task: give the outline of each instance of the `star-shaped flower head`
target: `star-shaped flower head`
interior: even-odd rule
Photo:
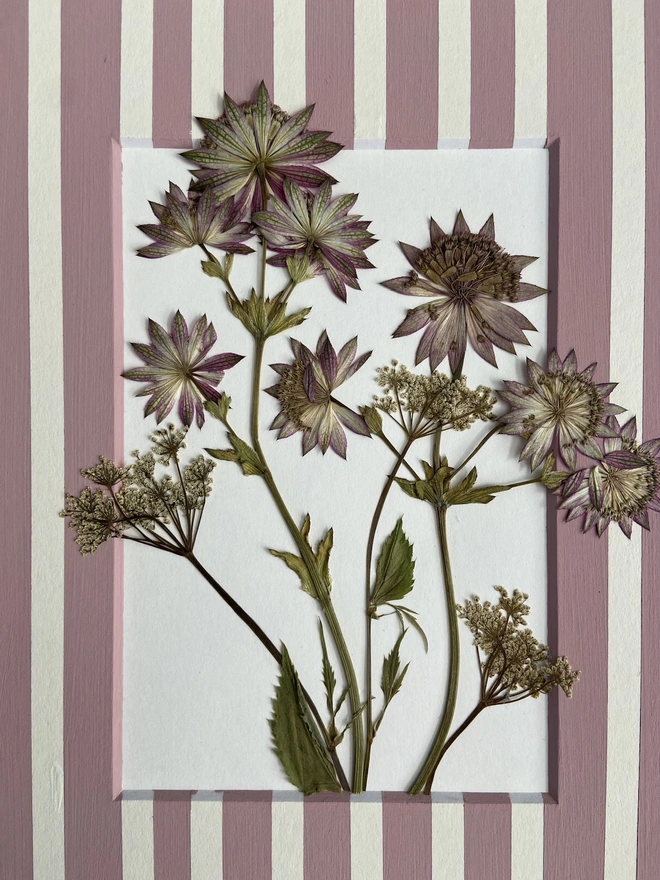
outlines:
[[[645,529],[649,529],[649,510],[660,511],[660,438],[638,444],[636,440],[637,428],[634,416],[621,428],[615,416],[610,416],[607,421],[615,436],[604,439],[604,457],[596,465],[579,471],[566,480],[561,491],[565,498],[560,507],[569,511],[566,519],[571,520],[584,515],[584,532],[594,527],[600,537],[612,521],[616,522],[627,537],[631,538],[633,523],[637,523]]]
[[[200,194],[190,191],[187,196],[176,184],[171,182],[165,205],[150,201],[150,205],[160,224],[140,224],[139,229],[152,239],[153,243],[139,249],[138,255],[149,258],[159,258],[198,245],[207,245],[231,253],[246,254],[254,250],[243,243],[252,236],[250,225],[242,220],[242,214],[239,207],[235,206],[231,197],[219,203],[212,189]]]
[[[283,197],[283,182],[285,177],[305,187],[317,187],[327,180],[334,184],[336,180],[316,167],[318,163],[325,162],[342,149],[341,145],[327,140],[331,132],[306,130],[314,109],[314,104],[290,117],[272,102],[263,81],[258,89],[255,102],[239,106],[225,93],[223,116],[216,120],[201,118],[197,120],[206,135],[200,147],[181,154],[201,167],[193,172],[198,179],[197,189],[213,188],[219,200],[234,195],[240,205],[254,211],[263,210],[262,185],[266,187],[268,193]]]
[[[536,329],[527,318],[506,303],[517,303],[537,297],[547,292],[544,288],[521,282],[521,271],[538,258],[529,256],[510,256],[495,240],[494,220],[492,214],[477,234],[471,232],[460,211],[451,234],[445,234],[434,220],[430,221],[430,246],[423,250],[401,242],[401,247],[413,270],[408,276],[394,278],[384,282],[384,286],[404,295],[435,298],[430,302],[410,310],[393,335],[397,337],[411,334],[426,328],[416,352],[417,365],[428,358],[433,371],[448,355],[451,371],[456,377],[461,373],[468,340],[477,354],[493,366],[497,366],[493,345],[515,355],[514,343],[530,344],[523,331]]]
[[[297,340],[290,339],[294,358],[293,364],[274,364],[270,366],[281,376],[279,382],[266,391],[280,402],[281,410],[271,425],[271,429],[279,430],[278,440],[302,431],[303,456],[320,444],[323,455],[331,447],[341,458],[346,458],[347,439],[342,425],[358,434],[369,436],[370,432],[363,417],[342,404],[333,397],[333,391],[353,375],[370,357],[371,351],[356,358],[357,348],[357,338],[350,339],[337,354],[324,330],[319,339],[315,353]]]
[[[177,311],[172,321],[170,334],[155,321],[149,319],[148,328],[151,344],[131,343],[132,347],[147,366],[127,370],[121,375],[130,380],[147,383],[147,387],[135,396],[150,396],[145,409],[145,417],[155,412],[158,424],[172,411],[178,397],[178,411],[181,421],[186,427],[190,426],[195,415],[198,427],[202,427],[205,417],[203,404],[205,400],[217,401],[221,396],[216,388],[226,372],[244,357],[233,353],[225,353],[206,358],[207,354],[216,341],[217,335],[212,324],[208,324],[205,314],[195,323],[191,334],[181,313]]]
[[[597,365],[594,363],[578,373],[575,352],[571,351],[564,361],[553,351],[549,357],[546,372],[531,359],[527,359],[529,384],[505,381],[507,391],[498,392],[500,396],[510,404],[511,410],[499,418],[504,424],[501,433],[521,436],[527,441],[519,459],[530,458],[532,470],[536,468],[549,452],[555,437],[559,440],[559,452],[568,466],[574,470],[576,463],[576,448],[592,458],[602,459],[602,452],[594,439],[617,437],[616,432],[606,421],[608,416],[624,412],[623,408],[605,401],[617,383],[595,383],[592,378]]]

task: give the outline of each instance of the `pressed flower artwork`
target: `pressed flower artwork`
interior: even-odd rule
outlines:
[[[248,105],[226,99],[219,119],[199,119],[199,145],[189,151],[124,151],[124,360],[125,454],[119,461],[80,462],[87,487],[67,497],[64,511],[83,555],[108,552],[108,542],[122,540],[125,552],[123,785],[127,789],[298,789],[307,795],[322,791],[543,791],[547,789],[547,693],[580,700],[579,673],[547,638],[546,507],[549,493],[560,512],[560,528],[581,529],[585,540],[599,540],[612,525],[620,541],[649,526],[660,507],[660,440],[640,436],[615,387],[576,339],[567,351],[553,351],[547,341],[548,285],[547,157],[543,151],[341,152],[330,132],[314,130],[313,108],[278,108],[262,84]]]

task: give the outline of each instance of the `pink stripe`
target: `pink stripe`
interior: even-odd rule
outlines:
[[[191,84],[192,19],[192,0],[154,0],[153,19],[153,84],[152,107],[152,135],[154,147],[167,148],[190,148],[192,139]]]
[[[511,807],[508,794],[488,794],[464,793],[464,880],[511,880]]]
[[[354,139],[354,29],[353,0],[334,0],[333,4],[324,0],[306,0],[306,87],[307,103],[317,103],[312,128],[331,131],[334,139],[352,150]]]
[[[641,719],[638,847],[637,880],[655,880],[660,862],[660,835],[657,830],[660,813],[660,726],[660,683],[657,672],[658,643],[660,639],[660,594],[658,590],[658,573],[660,569],[660,519],[657,515],[651,522],[651,531],[642,534],[642,628]],[[643,421],[644,439],[660,437],[660,397],[657,384],[660,373],[660,302],[658,298],[660,278],[660,157],[657,151],[660,137],[660,19],[656,3],[647,0],[645,20],[646,24],[646,239],[645,272],[644,401]]]
[[[251,101],[260,82],[264,80],[272,98],[273,92],[273,0],[224,0],[224,90],[237,102]]]
[[[580,367],[598,361],[597,380],[608,379],[610,306],[612,130],[611,6],[598,0],[584,0],[580,3],[565,2],[548,3],[548,140],[560,139],[559,164],[558,248],[550,304],[556,315],[557,341],[562,355],[575,345]],[[579,523],[566,524],[561,516],[557,528],[556,621],[550,620],[549,637],[551,649],[565,655],[584,673],[571,702],[560,696],[556,710],[558,730],[557,804],[545,804],[544,876],[548,879],[578,877],[582,880],[602,880],[604,864],[607,708],[607,539],[583,534]]]
[[[112,455],[115,435],[113,332],[114,323],[113,272],[112,138],[119,138],[120,46],[120,0],[62,0],[62,212],[64,363],[65,481],[68,491],[77,491],[81,485],[80,468],[92,464],[100,454]],[[113,716],[113,549],[105,545],[95,556],[81,558],[69,532],[65,548],[64,639],[64,760],[65,782],[64,815],[66,878],[70,879],[121,880],[121,805],[113,800],[112,734]]]
[[[191,791],[155,791],[154,795],[153,812],[154,864],[154,880],[191,880],[191,852],[190,831]]]
[[[271,807],[272,791],[234,791],[224,793],[222,818],[223,880],[272,880],[271,838],[272,828]]]
[[[306,797],[304,805],[304,880],[351,880],[350,835],[350,795],[346,793],[334,794],[328,793]]]
[[[436,149],[438,140],[438,0],[417,0],[413,8],[408,0],[387,0],[387,89],[386,112],[386,145],[388,149]]]
[[[0,239],[0,263],[2,267],[3,329],[0,347],[0,373],[2,377],[3,449],[0,477],[4,498],[0,542],[0,558],[3,562],[2,610],[0,614],[0,876],[5,880],[30,880],[32,873],[30,618],[31,564],[30,419],[28,195],[28,5],[27,0],[11,0],[4,6],[0,33],[0,153],[3,159],[0,175],[0,204],[7,206],[11,216]]]
[[[431,880],[432,872],[432,823],[431,800],[429,796],[420,796],[412,797],[400,792],[383,792],[382,832],[383,838],[383,880],[402,880],[407,877],[416,880]]]
[[[471,148],[507,148],[512,146],[514,137],[515,103],[515,0],[471,0]]]

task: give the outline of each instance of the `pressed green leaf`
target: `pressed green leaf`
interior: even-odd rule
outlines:
[[[451,490],[446,494],[445,499],[448,506],[453,505],[477,503],[484,504],[488,503],[493,500],[496,494],[509,490],[510,486],[504,485],[492,485],[472,489],[465,491],[459,491],[460,487]],[[456,495],[452,494],[456,491]]]
[[[283,560],[289,568],[297,574],[301,582],[302,590],[317,599],[316,591],[311,577],[307,567],[301,558],[292,553],[270,549],[269,552],[273,555]]]
[[[231,397],[223,393],[217,402],[209,401],[208,400],[204,402],[204,408],[212,417],[224,422],[226,418],[231,405]]]
[[[326,694],[326,703],[330,716],[334,717],[335,713],[334,702],[334,692],[336,685],[336,678],[328,654],[323,625],[319,618],[319,629],[323,656],[322,667],[323,682]]]
[[[412,546],[403,531],[402,524],[402,518],[399,518],[393,530],[385,541],[377,563],[376,577],[370,603],[375,607],[401,599],[412,590],[414,581],[414,562],[412,558]]]
[[[422,639],[426,653],[428,653],[429,647],[428,639],[424,630],[417,619],[417,612],[400,605],[394,605],[392,606],[395,610],[401,623],[402,629],[405,629],[403,619],[405,619],[418,633]]]
[[[408,668],[408,663],[401,671],[399,649],[407,630],[403,630],[399,636],[391,652],[384,658],[381,679],[381,686],[385,699],[385,705],[387,706],[399,691]]]
[[[544,462],[540,479],[541,483],[549,489],[556,489],[570,476],[570,472],[554,471],[555,461],[555,457],[553,453],[549,453]]]
[[[282,665],[273,703],[273,713],[270,723],[275,752],[280,760],[290,782],[306,795],[324,791],[340,791],[341,787],[337,779],[332,762],[320,732],[306,702],[296,671],[292,664],[286,647],[282,644]]]
[[[332,585],[332,581],[329,569],[329,559],[333,544],[333,528],[328,530],[325,536],[319,543],[317,548],[316,557],[319,570],[329,591]]]

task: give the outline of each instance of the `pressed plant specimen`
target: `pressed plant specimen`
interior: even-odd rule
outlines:
[[[579,676],[565,657],[553,657],[527,626],[528,594],[487,583],[480,591],[496,589],[497,601],[468,595],[453,579],[448,526],[454,507],[488,504],[524,485],[539,484],[556,494],[559,505],[600,535],[614,521],[629,538],[634,523],[649,528],[649,512],[660,509],[660,440],[637,441],[634,418],[620,426],[621,407],[608,401],[615,384],[594,382],[595,363],[579,371],[576,352],[550,353],[545,366],[527,359],[527,383],[507,379],[497,387],[470,384],[463,368],[468,350],[496,368],[496,349],[515,356],[536,328],[517,306],[548,292],[522,277],[536,257],[509,253],[498,243],[492,214],[474,233],[460,210],[448,234],[432,218],[424,247],[400,243],[409,273],[378,283],[398,295],[418,298],[401,323],[396,311],[403,300],[382,289],[382,311],[392,310],[391,362],[376,365],[373,398],[352,404],[353,377],[371,370],[372,351],[350,331],[351,309],[358,309],[361,272],[378,273],[366,252],[375,242],[370,221],[353,212],[359,196],[332,191],[338,182],[320,167],[341,149],[326,132],[309,130],[312,106],[290,116],[274,104],[262,83],[252,103],[239,105],[226,96],[221,118],[198,120],[204,134],[200,145],[182,155],[195,166],[187,193],[171,181],[163,200],[150,202],[158,223],[138,227],[151,240],[137,251],[141,258],[177,260],[181,250],[200,248],[202,270],[222,292],[215,326],[238,320],[251,339],[251,351],[227,352],[210,321],[181,304],[167,329],[147,316],[147,340],[130,342],[141,365],[129,364],[123,377],[140,385],[152,446],[123,464],[103,459],[81,473],[94,485],[66,498],[64,510],[83,554],[94,552],[110,538],[120,538],[184,558],[198,572],[280,666],[270,723],[273,747],[291,784],[307,794],[326,790],[362,792],[368,787],[372,752],[390,704],[406,685],[408,668],[400,649],[411,627],[425,640],[434,636],[436,621],[422,618],[406,603],[415,585],[415,560],[439,553],[438,576],[448,628],[448,673],[433,735],[424,754],[407,755],[411,794],[429,793],[444,754],[485,709],[540,697],[558,687],[569,697]],[[289,546],[268,547],[279,575],[296,581],[318,609],[318,667],[302,668],[288,648],[245,610],[235,589],[219,583],[211,561],[198,558],[197,541],[207,504],[216,503],[231,517],[232,497],[210,500],[214,469],[236,467],[259,483],[288,534]],[[340,552],[332,527],[314,530],[315,512],[297,516],[261,443],[268,430],[285,440],[293,468],[301,454],[322,469],[326,455],[346,459],[354,443],[381,442],[386,462],[359,569],[352,584],[333,583],[332,564]],[[509,435],[519,451],[520,480],[483,483],[474,464],[495,435]],[[461,668],[459,630],[461,619],[471,631],[478,665],[479,694],[471,713],[455,720]],[[411,538],[397,504],[403,494],[425,504],[438,538],[438,548]],[[365,627],[365,654],[351,651],[332,591],[348,590]],[[347,314],[340,328],[325,326],[308,346],[295,330],[334,299]],[[379,619],[394,616],[398,632],[376,675],[372,635]],[[398,339],[420,333],[414,366],[398,361]],[[254,263],[254,283],[244,291],[231,275],[238,258]],[[290,358],[271,364],[269,340],[284,333],[289,337]],[[250,394],[231,397],[234,368],[251,370]],[[317,707],[305,685],[321,669],[326,705]],[[314,306],[297,306],[296,289],[316,278]],[[261,418],[262,393],[274,397],[278,410],[270,424]],[[379,526],[388,508],[396,508],[395,525],[380,542]],[[463,447],[448,457],[443,440],[450,431]],[[480,440],[470,443],[472,426],[489,425]],[[191,442],[201,447],[192,457],[184,451]],[[269,285],[272,269],[284,283]]]

